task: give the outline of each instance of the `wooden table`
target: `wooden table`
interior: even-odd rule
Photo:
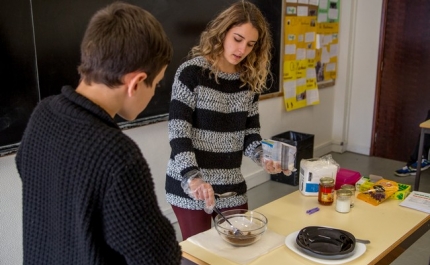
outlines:
[[[421,165],[423,149],[424,141],[424,135],[428,133],[430,133],[430,120],[428,120],[420,124],[421,131],[419,144],[419,148],[416,173],[414,188],[414,190],[419,191],[420,178],[421,172]]]
[[[358,238],[371,240],[364,254],[347,264],[389,264],[420,237],[430,229],[430,214],[403,207],[398,205],[400,201],[390,199],[377,206],[372,205],[360,200],[356,199],[354,208],[348,213],[342,214],[335,211],[335,204],[328,206],[319,205],[316,197],[303,196],[298,190],[290,194],[254,210],[265,215],[269,219],[268,228],[277,233],[286,236],[307,226],[317,225],[333,227],[351,232]],[[281,264],[316,264],[311,261],[298,255],[284,245],[260,257],[251,263],[252,265]],[[220,264],[226,265],[234,263],[210,252],[186,240],[180,243],[183,251],[183,256],[199,264],[209,264],[213,265]],[[319,206],[321,210],[311,215],[306,214],[306,210]]]

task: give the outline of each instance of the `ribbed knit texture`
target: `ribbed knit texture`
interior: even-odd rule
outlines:
[[[70,87],[63,87],[62,94],[44,99],[35,109],[27,126],[16,157],[17,166],[23,185],[23,220],[24,264],[46,265],[81,264],[164,264],[180,264],[181,251],[175,236],[174,230],[167,218],[163,216],[159,208],[154,190],[154,185],[148,166],[137,145],[120,130],[112,118],[102,109],[84,97],[78,94]]]
[[[212,185],[216,194],[231,191],[237,192],[237,196],[217,200],[217,205],[220,209],[242,205],[247,202],[246,191],[247,187],[240,169],[243,155],[251,156],[256,148],[261,145],[260,129],[258,107],[258,94],[251,92],[248,86],[240,87],[241,83],[238,72],[234,74],[222,73],[218,75],[219,84],[209,74],[210,66],[204,57],[196,57],[182,64],[177,70],[173,84],[168,126],[170,143],[172,150],[167,169],[166,188],[167,201],[171,204],[183,208],[197,210],[203,209],[204,202],[191,199],[181,188],[180,183],[186,173],[194,169],[200,170],[204,180]]]

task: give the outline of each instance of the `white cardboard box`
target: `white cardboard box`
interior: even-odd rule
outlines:
[[[334,164],[330,164],[326,161],[321,160],[317,159],[302,159],[300,163],[299,189],[303,195],[308,196],[318,196],[318,192],[320,180],[323,177],[332,177],[336,182],[336,175],[338,170],[338,166]]]

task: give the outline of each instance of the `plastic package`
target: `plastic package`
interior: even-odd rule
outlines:
[[[331,155],[327,155],[319,158],[307,159],[302,159],[300,164],[300,168],[299,189],[303,195],[308,196],[318,196],[320,179],[324,177],[329,177],[335,179],[340,167],[338,163],[333,159]]]
[[[357,198],[364,201],[376,206],[386,200],[398,190],[398,184],[397,182],[385,179],[381,179],[371,185],[370,187],[371,182],[367,182],[369,188],[367,189],[364,188],[362,184],[360,187],[360,192],[357,196]]]
[[[264,139],[262,141],[263,155],[263,159],[267,159],[271,160],[275,163],[276,167],[280,167],[283,172],[288,170],[292,172],[297,170],[294,167],[297,149],[296,147],[279,141],[274,140]]]

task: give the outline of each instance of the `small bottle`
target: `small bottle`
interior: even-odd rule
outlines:
[[[319,188],[318,193],[318,202],[322,205],[330,205],[333,203],[334,199],[334,179],[330,177],[322,177],[320,180]]]
[[[346,213],[350,212],[351,208],[350,204],[352,193],[350,190],[343,189],[339,189],[338,191],[337,189],[336,204],[336,211],[340,213]]]
[[[339,188],[342,189],[343,189],[351,191],[352,195],[351,196],[351,201],[350,206],[351,208],[354,207],[355,199],[355,194],[356,188],[355,190],[355,185],[345,184],[344,184]]]

